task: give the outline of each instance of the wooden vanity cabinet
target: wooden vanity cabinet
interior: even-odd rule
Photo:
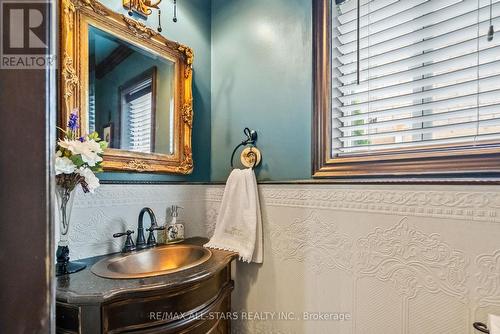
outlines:
[[[219,333],[230,333],[230,321],[228,315],[231,308],[231,294],[234,284],[231,278],[230,263],[221,270],[207,278],[165,289],[160,288],[143,291],[128,291],[117,297],[95,305],[75,305],[58,302],[56,308],[56,317],[57,333],[76,333],[87,334],[110,333],[185,333],[196,334]]]

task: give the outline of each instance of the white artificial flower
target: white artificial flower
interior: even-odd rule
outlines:
[[[95,176],[94,172],[88,168],[82,167],[78,169],[78,174],[85,178],[85,182],[90,193],[94,193],[95,189],[97,189],[100,185],[99,179]]]
[[[103,151],[99,143],[97,142],[93,139],[85,141],[92,152],[99,153],[103,153]]]
[[[55,163],[55,167],[56,175],[63,174],[71,174],[76,171],[76,166],[69,158],[65,157],[56,156]]]
[[[74,140],[64,139],[58,141],[58,145],[63,148],[67,149],[73,152],[74,148],[75,150],[74,146],[78,144],[76,143],[80,141]]]
[[[59,146],[60,146],[69,150],[76,155],[81,155],[83,161],[92,167],[103,160],[98,154],[103,152],[100,146],[97,142],[93,140],[89,140],[82,142],[78,140],[70,140],[64,139],[66,140],[59,141]]]

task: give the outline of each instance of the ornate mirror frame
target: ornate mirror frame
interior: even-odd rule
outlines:
[[[177,42],[168,40],[159,33],[139,22],[124,15],[114,12],[95,0],[59,0],[60,26],[59,79],[59,109],[58,122],[60,126],[65,127],[70,113],[76,109],[79,113],[82,129],[88,129],[87,109],[88,105],[88,28],[89,24],[158,55],[167,58],[175,63],[175,73],[174,124],[175,134],[174,139],[175,147],[173,155],[134,152],[117,149],[105,149],[103,168],[108,171],[125,171],[190,174],[193,169],[192,149],[191,142],[193,119],[192,96],[192,67],[194,55],[192,49]]]

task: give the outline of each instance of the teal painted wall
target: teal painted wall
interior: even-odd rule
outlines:
[[[311,0],[212,0],[212,118],[211,181],[225,181],[230,171],[229,161],[232,150],[243,138],[243,128],[247,126],[258,131],[258,145],[263,155],[263,165],[257,170],[259,180],[280,180],[307,179],[311,177],[311,121],[312,99],[312,50],[311,46],[312,30],[312,15]]]
[[[172,23],[172,0],[164,0],[160,5],[162,12],[162,34],[172,40],[176,40],[193,48],[195,55],[193,78],[193,101],[195,115],[193,129],[193,153],[195,165],[193,174],[186,176],[162,174],[126,173],[104,173],[99,175],[101,180],[154,181],[206,181],[210,180],[211,119],[211,2],[207,0],[184,0],[178,1],[178,23]],[[127,15],[127,11],[121,6],[121,0],[102,0],[103,4],[115,11]],[[157,25],[157,11],[143,23],[156,29]]]
[[[229,160],[232,148],[243,139],[243,127],[249,127],[259,131],[258,145],[263,155],[263,162],[257,171],[259,181],[307,179],[311,178],[311,121],[312,99],[312,48],[311,1],[299,0],[179,0],[179,21],[175,25],[171,20],[171,1],[165,0],[161,3],[163,33],[167,38],[174,39],[193,47],[195,52],[194,79],[193,85],[195,118],[193,140],[195,170],[191,176],[124,173],[104,173],[100,178],[104,180],[163,181],[225,181],[230,171]],[[127,14],[117,0],[104,0],[104,4],[116,11]],[[156,29],[157,20],[155,15],[145,23]]]

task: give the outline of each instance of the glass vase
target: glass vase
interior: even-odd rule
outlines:
[[[56,186],[57,222],[59,225],[59,241],[56,255],[57,259],[56,268],[56,276],[70,274],[84,269],[87,265],[82,262],[69,262],[69,242],[68,238],[70,225],[71,215],[75,194],[75,190],[70,190],[62,186],[58,185]]]

